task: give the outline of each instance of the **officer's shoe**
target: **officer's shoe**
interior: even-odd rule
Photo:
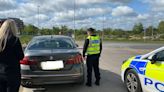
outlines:
[[[96,80],[95,85],[100,86],[100,82],[98,80],[97,82]]]
[[[90,82],[89,84],[87,81],[86,86],[91,87],[92,86]]]

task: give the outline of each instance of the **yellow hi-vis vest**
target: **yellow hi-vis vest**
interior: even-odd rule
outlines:
[[[87,55],[99,54],[100,52],[100,37],[98,36],[88,36],[87,39],[89,39],[89,44],[87,50]]]

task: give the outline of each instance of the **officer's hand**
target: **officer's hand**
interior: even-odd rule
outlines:
[[[86,60],[86,58],[87,57],[83,56],[83,59]]]

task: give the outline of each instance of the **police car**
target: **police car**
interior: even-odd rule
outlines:
[[[164,92],[164,47],[162,47],[160,48],[155,50],[147,54],[143,55],[139,55],[132,57],[127,60],[124,61],[121,68],[122,74],[121,72],[122,79],[125,84],[127,88],[128,92]]]

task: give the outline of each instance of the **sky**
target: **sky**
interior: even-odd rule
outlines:
[[[24,21],[25,24],[32,24],[38,27],[43,28],[51,28],[54,26],[58,26],[65,25],[69,27],[70,28],[85,28],[92,27],[97,29],[108,28],[119,28],[123,29],[130,30],[133,28],[134,24],[141,22],[141,24],[142,22],[144,27],[152,26],[157,27],[159,22],[164,20],[164,0],[0,0],[0,18],[4,18],[13,17],[19,18]],[[74,21],[75,18],[75,23]],[[38,22],[39,19],[39,24]]]

